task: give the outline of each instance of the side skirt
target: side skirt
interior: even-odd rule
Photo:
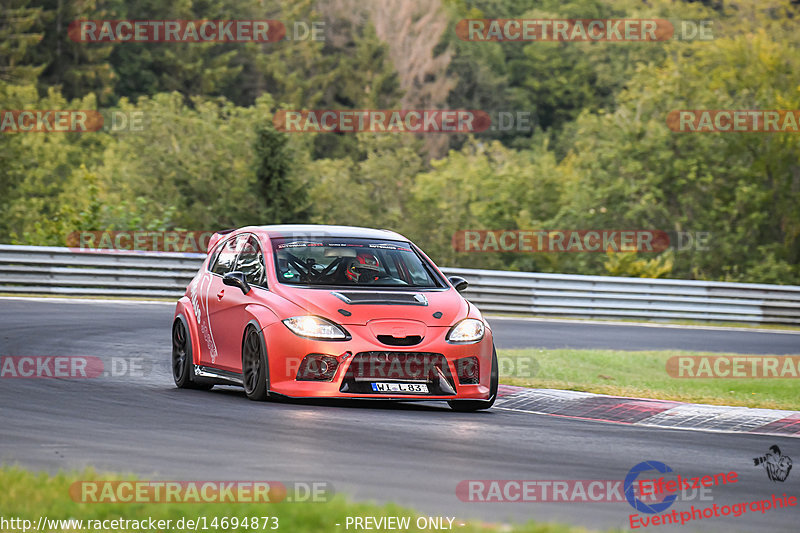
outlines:
[[[215,383],[223,385],[230,385],[243,386],[243,379],[241,374],[224,370],[209,367],[200,365],[194,365],[194,374],[195,376],[215,381]]]

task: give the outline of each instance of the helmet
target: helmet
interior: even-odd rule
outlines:
[[[346,278],[354,283],[373,281],[378,276],[380,267],[377,257],[373,254],[369,252],[360,251],[355,258],[351,259],[350,263],[345,272]]]

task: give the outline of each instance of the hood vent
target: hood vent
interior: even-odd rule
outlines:
[[[351,292],[331,292],[331,294],[348,304],[353,305],[367,304],[376,305],[409,305],[428,306],[428,300],[423,294],[402,292],[371,292],[353,291]]]

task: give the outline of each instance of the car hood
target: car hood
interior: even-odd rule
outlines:
[[[469,305],[455,289],[427,291],[384,289],[373,290],[365,289],[352,290],[348,289],[289,287],[284,285],[280,289],[280,295],[306,310],[310,314],[323,316],[343,325],[363,325],[376,320],[403,319],[421,322],[430,327],[448,327],[468,315]]]

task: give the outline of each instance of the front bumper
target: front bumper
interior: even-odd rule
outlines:
[[[270,391],[284,396],[298,398],[357,398],[409,400],[487,399],[490,394],[490,387],[493,346],[491,331],[487,328],[483,340],[473,344],[450,344],[444,339],[449,327],[428,327],[425,338],[418,345],[403,347],[386,345],[379,342],[365,326],[345,326],[352,338],[346,341],[328,341],[312,340],[299,337],[278,321],[264,329],[270,373]],[[309,354],[319,354],[335,358],[338,364],[330,381],[297,381],[298,370],[304,357]],[[455,361],[468,357],[477,357],[479,362],[479,379],[477,384],[460,384]],[[371,383],[426,383],[429,394],[388,392],[371,392]],[[403,362],[402,368],[409,368],[407,361],[411,361],[412,368],[421,360],[430,373],[425,375],[390,372],[396,359]],[[380,372],[375,367],[368,364],[364,372],[364,353],[386,354],[386,364]]]

